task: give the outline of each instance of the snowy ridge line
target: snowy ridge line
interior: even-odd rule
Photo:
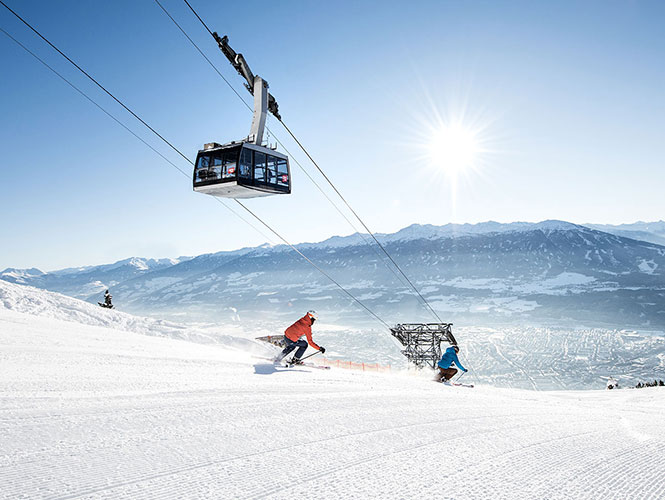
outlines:
[[[385,243],[426,239],[430,240],[483,235],[493,235],[505,233],[521,233],[533,231],[588,231],[623,236],[623,232],[612,232],[612,228],[621,229],[621,226],[594,224],[577,224],[559,220],[546,220],[539,222],[522,222],[500,223],[492,221],[460,224],[451,223],[443,225],[421,224],[412,224],[401,229],[394,233],[374,233]],[[19,278],[25,276],[32,277],[45,275],[64,276],[86,272],[107,272],[127,265],[141,271],[153,271],[191,261],[214,257],[238,255],[242,256],[246,254],[289,250],[288,246],[283,244],[270,245],[265,243],[257,246],[209,253],[193,256],[183,256],[175,258],[162,258],[130,257],[109,264],[91,265],[66,268],[45,272],[37,268],[16,268],[10,267],[0,271],[0,276],[5,274],[9,277]],[[293,245],[300,249],[329,249],[363,245],[362,234],[354,233],[346,236],[333,236],[320,241],[300,243]],[[654,243],[656,242],[639,239],[635,241]],[[665,229],[660,229],[661,233],[665,235]],[[657,223],[665,225],[662,220]],[[656,246],[664,246],[661,242]]]
[[[171,338],[205,344],[223,344],[227,347],[243,349],[255,349],[258,344],[250,340],[226,335],[212,335],[188,326],[165,320],[136,316],[113,309],[106,309],[75,298],[29,286],[16,284],[0,280],[0,308],[19,313],[93,326],[108,328],[145,335]]]

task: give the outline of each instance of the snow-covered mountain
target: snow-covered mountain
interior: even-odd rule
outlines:
[[[539,223],[489,223],[436,226],[413,225],[392,234],[376,236],[443,320],[457,324],[494,325],[517,323],[556,325],[665,328],[665,247],[561,221],[546,221]],[[313,307],[321,311],[333,322],[355,326],[370,325],[373,318],[286,246],[251,248],[202,256],[132,275],[108,285],[103,270],[64,274],[25,275],[23,283],[62,292],[97,301],[103,284],[111,287],[116,305],[126,311],[192,320],[228,321],[237,318],[283,322]],[[299,245],[300,250],[388,323],[433,321],[416,296],[391,270],[380,252],[359,234]]]
[[[24,269],[8,268],[0,273],[0,278],[6,281],[22,284],[26,284],[38,281],[38,279],[47,274],[36,268]]]
[[[106,289],[143,274],[174,266],[179,263],[187,261],[191,257],[181,257],[174,259],[157,259],[133,257],[110,264],[69,268],[45,273],[35,268],[25,270],[10,268],[0,272],[0,279],[19,284],[26,284],[49,290],[56,291],[78,298],[86,298],[94,294],[99,295]]]
[[[635,223],[615,225],[601,224],[585,224],[585,226],[602,231],[633,239],[647,241],[661,245],[665,245],[665,221],[660,220],[656,222],[645,222],[639,221]]]
[[[393,235],[378,235],[384,246],[443,319],[459,324],[492,324],[511,322],[564,323],[571,325],[649,326],[659,328],[665,326],[665,312],[661,306],[665,287],[665,248],[566,223],[549,221],[541,224],[519,224],[498,228],[449,227],[441,228],[412,226]],[[323,310],[332,321],[355,325],[369,319],[362,309],[299,257],[283,247],[253,250],[238,256],[224,256],[226,260],[193,259],[187,263],[134,279],[115,287],[115,298],[132,310],[165,314],[175,310],[191,317],[222,320],[237,311],[241,318],[286,318],[313,307]],[[365,304],[390,322],[429,321],[433,319],[420,304],[409,287],[404,285],[387,267],[375,247],[359,241],[359,235],[299,246],[303,252]],[[190,273],[181,279],[180,268],[186,265]]]

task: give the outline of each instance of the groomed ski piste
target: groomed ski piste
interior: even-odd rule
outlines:
[[[258,358],[274,354],[270,348],[232,335],[212,339],[187,327],[105,309],[61,295],[0,281],[0,498],[61,499],[84,498],[257,498],[282,499],[303,498],[592,499],[665,499],[665,391],[658,389],[542,392],[477,386],[471,389],[432,383],[429,373],[379,373],[276,367]]]

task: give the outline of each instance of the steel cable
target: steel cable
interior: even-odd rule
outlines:
[[[443,321],[402,269],[375,236],[374,234],[351,206],[314,159],[281,118],[277,118],[281,124],[302,150],[339,197],[362,225],[377,245],[410,286],[415,292],[423,305],[425,305],[439,322],[443,324]],[[250,110],[253,110],[238,93],[226,78],[222,76],[220,72],[184,30],[166,10],[158,0],[154,0],[186,37],[196,48],[233,91]],[[306,173],[298,161],[294,160],[316,186],[333,205],[336,209],[359,234],[362,235],[349,220],[330,199],[307,172]],[[183,0],[208,32],[214,40],[215,38],[213,33],[196,11],[187,0]],[[280,141],[276,138],[277,142],[282,146],[289,156],[293,157]],[[401,278],[388,266],[398,278],[403,285],[407,286]]]
[[[153,128],[149,125],[121,101],[105,88],[77,64],[47,39],[1,0],[1,4],[50,46],[112,98],[140,122],[193,166],[194,163]],[[339,288],[343,292],[360,305],[365,310],[389,329],[389,325],[357,298],[318,266],[258,216],[238,200],[234,200],[253,217],[269,230]],[[19,43],[19,45],[36,58],[51,70],[113,119],[163,158],[166,158],[149,145],[127,127],[96,103],[89,97],[24,46]],[[18,43],[18,41],[10,35],[5,30],[1,30],[11,39]],[[167,160],[184,175],[189,176],[171,162]],[[240,217],[240,219],[252,226],[244,218]],[[238,215],[235,211],[231,210],[234,214]]]
[[[383,258],[367,238],[349,219],[301,164],[272,131],[268,125],[265,126],[266,130],[273,135],[276,141],[286,153],[296,164],[302,172],[303,172],[319,191],[362,239],[369,246],[381,261]],[[253,112],[253,109],[237,91],[229,81],[220,71],[169,12],[158,0],[153,0],[160,8],[214,70],[241,101],[247,109]],[[403,281],[402,277],[398,274],[389,266],[388,268],[407,289],[409,285]],[[203,24],[210,33],[210,31],[197,14],[197,17]],[[193,10],[190,4],[187,5]]]
[[[191,175],[184,171],[150,144],[132,130],[106,109],[99,104],[83,91],[28,48],[0,26],[0,31],[25,51],[47,68],[82,96],[133,136],[159,156],[186,177],[191,180]],[[249,221],[227,204],[220,199],[214,198],[226,208],[259,233],[263,237],[272,243],[271,238],[266,235]]]

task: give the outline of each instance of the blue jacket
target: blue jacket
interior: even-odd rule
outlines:
[[[457,365],[462,371],[467,371],[462,365],[458,359],[457,354],[452,346],[447,348],[438,364],[439,367],[446,369],[450,367],[453,363]]]

